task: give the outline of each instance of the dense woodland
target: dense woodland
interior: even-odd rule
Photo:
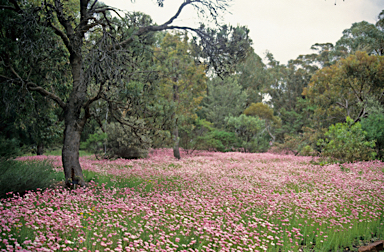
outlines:
[[[7,158],[29,152],[39,155],[50,149],[62,148],[64,168],[67,180],[81,180],[81,174],[76,171],[79,148],[95,153],[98,158],[144,158],[152,148],[173,148],[175,158],[183,158],[179,149],[185,149],[187,154],[200,150],[254,152],[278,152],[302,155],[320,156],[327,159],[348,162],[383,158],[384,138],[384,12],[378,13],[378,23],[358,22],[346,28],[337,43],[318,43],[312,46],[313,54],[301,55],[284,65],[278,62],[270,51],[263,56],[255,54],[247,26],[219,25],[213,28],[202,25],[199,29],[171,26],[178,13],[163,25],[154,24],[149,15],[131,12],[123,16],[115,14],[114,9],[96,1],[62,1],[31,1],[1,0],[0,49],[0,133],[2,158]],[[199,11],[213,8],[225,10],[227,1],[218,1],[215,7],[209,0],[184,2],[196,5]],[[208,13],[208,18],[216,19],[215,13]]]

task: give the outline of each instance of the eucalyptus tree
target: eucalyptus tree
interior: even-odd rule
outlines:
[[[202,15],[216,21],[220,14],[227,9],[229,0],[186,0],[182,2],[176,13],[163,24],[155,25],[145,16],[135,18],[129,27],[127,19],[122,17],[115,8],[100,3],[96,0],[80,0],[76,2],[70,2],[61,0],[45,1],[37,5],[32,2],[11,0],[2,0],[0,6],[0,14],[4,20],[1,24],[1,57],[0,82],[11,88],[17,88],[30,92],[36,92],[54,101],[57,107],[61,109],[65,123],[62,158],[67,187],[72,183],[85,184],[79,160],[79,150],[81,133],[93,112],[93,105],[99,101],[105,102],[108,106],[110,116],[117,121],[134,129],[140,127],[133,123],[130,116],[126,121],[123,111],[132,111],[134,106],[133,101],[123,95],[128,93],[126,87],[138,76],[152,79],[153,71],[142,68],[139,63],[142,57],[143,42],[155,32],[175,29],[188,30],[197,34],[204,45],[213,45],[209,40],[212,36],[203,29],[172,25],[174,21],[178,18],[185,7],[192,6]],[[163,6],[165,0],[157,0],[158,6]],[[219,57],[219,55],[210,54],[206,57]],[[121,18],[112,17],[111,12],[115,14]],[[52,73],[59,74],[59,78],[55,77]],[[146,81],[143,86],[150,86]],[[68,93],[61,89],[69,89]],[[71,8],[78,8],[74,12]],[[142,97],[146,93],[141,91]]]
[[[384,31],[380,27],[381,23],[379,19],[376,25],[364,21],[352,24],[351,28],[343,30],[343,35],[336,43],[335,50],[335,54],[343,55],[342,54],[343,51],[345,57],[358,51],[365,51],[370,54],[380,55],[384,55]]]
[[[365,52],[358,51],[357,53],[339,61],[335,64],[317,71],[312,77],[308,87],[305,88],[303,93],[307,96],[311,104],[315,106],[314,117],[317,128],[326,128],[333,124],[345,121],[348,116],[356,122],[369,115],[370,108],[372,103],[376,103],[376,106],[382,106],[384,99],[384,56],[369,55]]]
[[[179,121],[186,120],[189,118],[197,118],[196,112],[199,108],[199,104],[205,95],[207,78],[205,74],[205,69],[204,65],[197,65],[194,60],[191,54],[191,45],[186,34],[177,33],[173,35],[167,32],[161,43],[160,47],[155,49],[155,62],[160,75],[159,81],[161,84],[161,91],[163,98],[172,104],[173,109],[171,119],[173,123],[171,133],[172,131],[174,145],[173,148],[175,158],[180,159],[179,144],[179,131],[178,127]]]

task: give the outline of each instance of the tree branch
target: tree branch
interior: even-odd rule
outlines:
[[[17,77],[18,81],[21,85],[25,84],[27,89],[33,91],[40,93],[40,94],[49,98],[56,102],[62,109],[65,109],[66,108],[66,104],[61,100],[61,98],[54,94],[48,91],[42,87],[32,82],[28,81],[24,81],[19,75],[13,68],[12,66],[9,66],[9,68],[13,74]],[[1,77],[12,81],[13,82],[16,80],[8,77],[1,75],[0,74]]]
[[[65,18],[64,10],[63,9],[63,4],[59,1],[61,0],[55,0],[55,6],[57,17],[60,23],[64,28],[66,31],[67,44],[66,41],[62,41],[65,43],[66,43],[67,48],[71,54],[75,53],[75,49],[74,49],[70,38],[74,35],[74,31],[68,19]],[[63,34],[66,35],[58,29],[56,30],[54,27],[56,34],[58,30],[59,31]],[[63,40],[66,39],[62,37],[62,35],[58,34]]]
[[[117,46],[120,47],[130,43],[134,40],[135,36],[139,36],[139,37],[149,32],[154,31],[158,31],[174,29],[189,30],[193,31],[200,35],[204,35],[200,30],[188,27],[180,26],[168,26],[176,19],[177,19],[184,7],[192,3],[197,2],[202,2],[199,0],[186,0],[185,2],[181,4],[178,10],[175,15],[171,17],[168,21],[161,25],[155,26],[148,26],[139,28],[139,30],[131,35],[129,38],[124,41],[120,42]]]
[[[57,35],[61,38],[68,49],[69,50],[71,46],[70,42],[68,38],[64,32],[63,32],[55,26],[50,22],[49,24],[54,30],[56,35]]]

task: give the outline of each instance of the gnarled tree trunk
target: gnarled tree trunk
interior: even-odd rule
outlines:
[[[81,166],[80,167],[79,157],[80,137],[82,129],[77,126],[75,121],[69,121],[68,123],[66,119],[66,124],[64,132],[64,140],[62,152],[62,159],[65,177],[65,183],[68,188],[72,184],[78,184],[84,186],[85,184]]]
[[[83,105],[87,98],[86,94],[87,86],[84,81],[82,59],[81,55],[73,53],[71,56],[70,60],[73,78],[73,88],[64,111],[65,118],[64,140],[62,152],[62,159],[65,177],[65,183],[68,188],[72,184],[77,184],[81,186],[85,186],[85,182],[79,160],[80,137],[85,124],[90,113],[87,110],[84,115],[81,115]]]

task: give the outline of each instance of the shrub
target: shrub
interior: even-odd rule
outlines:
[[[104,134],[100,129],[97,133],[89,135],[88,141],[81,143],[81,148],[91,152],[95,154],[97,158],[127,158],[125,159],[143,158],[147,156],[149,149],[151,145],[151,141],[148,136],[144,131],[135,132],[129,127],[124,126],[119,123],[109,123],[106,127],[106,131]]]
[[[15,139],[7,139],[2,136],[0,136],[0,162],[5,161],[16,157],[20,155],[21,155],[21,151],[19,147],[19,141]]]
[[[87,142],[82,142],[80,146],[81,149],[86,150],[96,155],[96,157],[98,157],[103,154],[104,154],[107,142],[107,134],[99,130],[98,132],[89,135],[87,140],[85,141]]]
[[[358,160],[369,160],[374,158],[376,154],[372,148],[375,147],[375,141],[366,141],[366,132],[362,130],[361,125],[359,122],[356,123],[348,116],[345,123],[338,123],[335,125],[331,125],[328,130],[325,134],[325,139],[318,139],[318,145],[322,147],[322,151],[321,156],[344,162],[352,162]]]
[[[113,158],[118,158],[118,157],[130,159],[135,158],[142,158],[146,157],[151,146],[151,141],[145,131],[134,132],[130,127],[126,127],[118,123],[111,123],[107,125],[106,131],[108,136],[107,147],[107,153],[108,157]]]
[[[284,143],[275,143],[274,148],[274,152],[279,153],[287,153],[285,154],[291,153],[295,155],[299,154],[303,156],[314,156],[318,155],[318,148],[317,144],[318,140],[324,136],[324,132],[321,130],[315,130],[311,128],[307,127],[302,127],[302,133],[290,135],[286,134],[284,136]]]
[[[376,141],[376,150],[379,158],[382,158],[384,154],[383,152],[384,146],[384,114],[382,113],[371,113],[367,118],[363,118],[361,121],[361,125],[363,130],[367,132],[366,138],[370,141]]]
[[[4,160],[0,162],[0,197],[2,198],[6,197],[6,193],[9,192],[19,193],[22,195],[29,190],[35,190],[38,188],[44,189],[52,185],[55,181],[59,181],[63,179],[63,173],[55,171],[52,165],[49,161],[26,161]]]
[[[256,152],[265,151],[269,148],[269,144],[270,138],[267,134],[265,127],[265,120],[260,119],[258,116],[247,116],[243,114],[238,117],[226,117],[227,129],[232,132],[235,133],[236,137],[240,140],[240,147],[247,152]]]

